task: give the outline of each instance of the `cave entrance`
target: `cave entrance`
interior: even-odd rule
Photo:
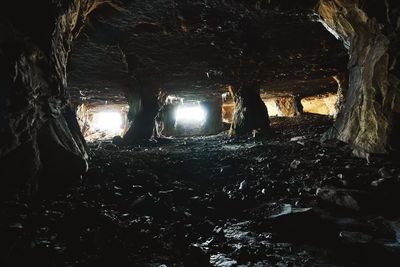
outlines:
[[[222,102],[218,99],[204,99],[186,98],[173,95],[169,95],[161,106],[155,121],[156,132],[161,136],[168,137],[177,137],[200,136],[216,134],[222,131]]]
[[[127,116],[129,108],[128,104],[82,104],[77,107],[77,117],[83,136],[87,142],[106,140],[112,139],[115,136],[122,136],[127,130],[129,125]]]
[[[204,125],[206,121],[207,117],[207,112],[205,108],[201,104],[199,101],[194,101],[182,104],[177,106],[175,110],[175,128],[180,129],[180,128],[185,129],[201,129]]]

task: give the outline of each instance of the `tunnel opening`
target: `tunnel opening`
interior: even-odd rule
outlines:
[[[110,140],[116,136],[122,136],[127,130],[129,126],[128,119],[128,114],[129,106],[126,104],[82,104],[77,107],[76,112],[79,125],[84,138],[88,142],[106,140]]]
[[[202,125],[205,121],[207,114],[207,113],[200,103],[193,103],[189,104],[183,104],[178,106],[175,112],[175,117],[177,125],[178,124],[182,123],[183,124],[189,125],[193,124]]]

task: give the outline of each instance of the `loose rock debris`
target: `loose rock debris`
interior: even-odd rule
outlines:
[[[130,147],[119,148],[108,142],[90,143],[91,155],[90,170],[84,175],[82,184],[67,191],[47,196],[45,200],[34,200],[28,203],[12,201],[1,204],[1,260],[4,266],[127,266],[373,266],[397,266],[400,259],[399,194],[399,166],[395,159],[372,158],[368,164],[365,159],[355,158],[350,148],[338,142],[320,144],[321,135],[331,126],[331,121],[326,117],[305,116],[292,119],[279,118],[271,120],[276,136],[264,139],[233,140],[222,134],[215,136],[153,140]],[[304,144],[297,144],[300,139]]]

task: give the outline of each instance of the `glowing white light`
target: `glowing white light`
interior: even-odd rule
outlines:
[[[207,112],[205,110],[202,106],[198,105],[192,105],[188,106],[179,106],[177,107],[175,117],[177,122],[188,123],[203,123],[206,119]]]
[[[94,113],[93,116],[93,120],[92,127],[97,130],[110,132],[113,133],[117,133],[121,131],[122,130],[123,122],[123,118],[121,113],[116,111],[101,111],[103,112]]]

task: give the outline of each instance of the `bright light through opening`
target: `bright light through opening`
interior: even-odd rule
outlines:
[[[93,122],[92,127],[97,130],[104,131],[111,133],[119,134],[121,132],[123,125],[123,118],[121,113],[117,111],[101,111],[103,112],[94,113],[93,116]]]
[[[179,122],[187,124],[193,123],[196,124],[201,124],[205,122],[207,113],[204,108],[200,105],[183,105],[177,107],[175,117],[177,122],[179,123]]]

